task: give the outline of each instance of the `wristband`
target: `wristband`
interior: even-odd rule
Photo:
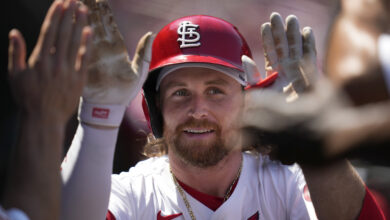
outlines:
[[[106,126],[119,127],[123,118],[124,113],[127,107],[123,105],[111,105],[101,104],[89,103],[81,99],[79,109],[79,115],[78,117],[80,122],[89,123],[89,124]]]
[[[390,35],[388,34],[382,34],[378,39],[378,52],[379,60],[381,64],[383,70],[383,74],[388,93],[390,96]]]

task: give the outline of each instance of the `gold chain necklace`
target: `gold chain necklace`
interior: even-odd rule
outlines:
[[[176,177],[173,173],[171,168],[170,167],[170,171],[175,185],[180,194],[183,199],[183,200],[191,218],[191,220],[196,220],[195,216],[184,192],[184,190],[180,185]],[[243,159],[241,159],[241,163],[239,169],[235,178],[231,184],[230,185],[224,197],[223,203],[224,202],[227,200],[228,200],[232,193],[232,189],[235,184],[237,181],[241,173],[243,164]]]

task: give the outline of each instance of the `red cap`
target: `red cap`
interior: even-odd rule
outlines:
[[[231,24],[219,18],[203,15],[196,15],[181,18],[174,21],[164,27],[157,35],[153,43],[151,64],[149,70],[152,71],[156,69],[167,65],[174,64],[194,62],[218,64],[243,71],[241,57],[243,54],[252,57],[250,50],[245,40],[235,27]]]

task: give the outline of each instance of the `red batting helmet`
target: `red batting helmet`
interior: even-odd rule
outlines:
[[[158,93],[156,85],[160,70],[164,67],[186,63],[206,63],[231,68],[240,72],[244,73],[241,58],[244,55],[252,57],[251,52],[245,40],[235,27],[231,24],[221,19],[214,17],[202,15],[195,15],[181,18],[174,21],[165,26],[156,36],[153,43],[151,60],[148,77],[143,87],[147,110],[144,104],[145,115],[150,122],[153,133],[155,137],[162,137],[163,122],[161,112],[156,106],[156,94]]]

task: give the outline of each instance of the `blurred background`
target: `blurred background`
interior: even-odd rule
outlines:
[[[177,18],[194,14],[201,14],[210,15],[222,18],[235,25],[246,39],[251,49],[260,71],[264,68],[264,60],[262,46],[260,42],[260,28],[261,24],[268,21],[271,13],[275,11],[280,13],[284,18],[290,14],[295,14],[299,19],[301,27],[309,26],[313,28],[316,37],[318,57],[318,65],[321,70],[325,51],[329,25],[334,17],[335,1],[327,0],[141,0],[109,0],[115,19],[124,38],[131,58],[138,41],[141,36],[148,31],[157,32],[165,25]],[[10,151],[10,147],[15,143],[17,131],[17,110],[12,101],[7,82],[7,64],[8,32],[13,28],[18,28],[26,38],[28,53],[30,54],[37,39],[42,21],[52,0],[14,0],[6,2],[2,12],[1,40],[2,68],[0,92],[4,108],[1,108],[0,171],[0,187],[5,174],[5,169]],[[141,103],[142,98],[140,94],[130,105],[121,126],[117,146],[114,164],[114,174],[126,170],[142,158],[141,152],[149,129],[142,112]],[[382,203],[385,213],[389,214],[390,188],[390,168],[377,166],[360,161],[353,161],[358,169],[360,174],[367,184],[376,194],[378,199]],[[64,144],[64,153],[70,144],[77,125],[77,120],[75,115],[70,122],[67,131],[67,139]]]

